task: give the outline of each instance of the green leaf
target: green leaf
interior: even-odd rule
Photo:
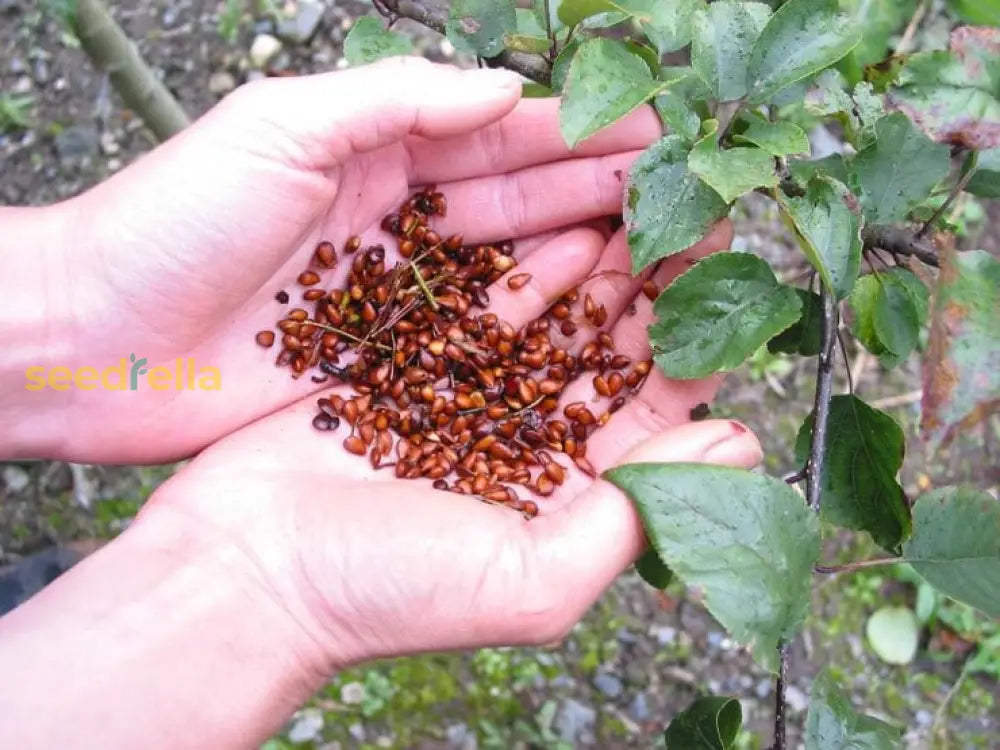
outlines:
[[[830,69],[825,71],[816,78],[815,85],[809,89],[804,100],[806,113],[822,115],[833,115],[843,125],[847,140],[859,151],[875,139],[875,124],[885,113],[885,108],[881,97],[875,94],[871,83],[863,81],[857,84],[851,93],[845,89],[846,82],[838,71]]]
[[[544,25],[544,13],[537,13],[534,9],[520,8],[515,8],[515,33],[524,36],[547,39],[547,33]]]
[[[610,0],[553,0],[553,2],[558,1],[558,19],[568,27],[576,26],[587,18],[598,14],[623,10],[620,5]]]
[[[794,289],[777,281],[769,265],[757,256],[741,253],[723,253],[704,258],[670,284],[655,301],[654,306],[658,319],[648,330],[656,364],[670,377],[683,379],[700,378],[717,372],[734,370],[751,354],[776,334],[794,324],[801,315],[801,303]]]
[[[951,32],[950,51],[933,51],[910,56],[899,73],[898,84],[888,92],[888,102],[905,113],[922,129],[937,141],[980,150],[1000,147],[1000,56],[996,53],[1000,40],[1000,28],[961,27]]]
[[[1000,503],[988,493],[965,487],[946,487],[926,493],[918,498],[914,506],[914,533],[903,549],[903,556],[923,578],[943,594],[972,606],[995,618],[1000,617]]]
[[[873,408],[853,395],[837,395],[831,399],[827,430],[827,441],[821,480],[822,495],[821,514],[823,518],[839,526],[868,532],[878,545],[893,553],[898,552],[900,543],[909,536],[911,529],[910,513],[905,494],[896,477],[903,460],[905,440],[902,430],[891,416]],[[812,413],[804,422],[798,434],[795,447],[797,460],[804,464],[809,451],[814,419]]]
[[[979,153],[976,171],[966,187],[967,192],[986,198],[1000,198],[1000,148],[995,148]]]
[[[764,27],[771,12],[769,6],[755,2],[738,2],[734,0],[719,0],[709,5],[698,8],[692,16],[692,46],[691,55],[692,65],[717,101],[727,101],[741,99],[747,93],[747,66],[754,43]]]
[[[635,563],[636,573],[649,585],[659,590],[665,589],[673,579],[673,573],[660,559],[654,549],[648,549]]]
[[[877,300],[882,293],[883,285],[879,277],[874,274],[868,274],[858,279],[848,301],[852,315],[850,327],[853,335],[867,350],[880,358],[883,366],[887,369],[891,369],[900,363],[900,359],[887,349],[875,333],[875,312]]]
[[[668,3],[661,0],[619,0],[619,6],[631,13],[634,17],[640,28],[661,55],[675,51],[685,46],[691,41],[692,29],[692,16],[699,4],[699,0],[672,0]]]
[[[561,92],[565,86],[566,77],[571,63],[582,43],[581,39],[575,38],[563,47],[558,54],[553,62],[551,74],[551,84],[553,91]]]
[[[881,62],[886,57],[889,50],[889,41],[893,34],[898,33],[912,16],[918,0],[894,0],[890,3],[877,0],[840,0],[841,7],[850,15],[852,22],[862,28],[863,38],[860,44],[838,63],[838,68],[848,79],[851,84],[855,84],[862,80],[867,65]]]
[[[795,491],[781,480],[734,468],[689,463],[623,465],[604,473],[607,479],[626,492],[636,505],[651,543],[660,557],[686,585],[702,588],[707,609],[739,641],[750,646],[758,663],[773,672],[778,668],[777,645],[793,636],[801,625],[810,604],[812,568],[819,554],[820,534],[818,520]]]
[[[959,17],[969,23],[986,26],[1000,26],[1000,0],[948,0],[948,4]]]
[[[665,733],[665,742],[666,750],[727,750],[732,747],[742,725],[742,712],[740,703],[736,698],[719,696],[706,696],[697,699],[681,713],[672,720]]]
[[[826,287],[841,299],[849,294],[854,285],[859,270],[861,249],[859,212],[854,197],[844,185],[830,178],[818,177],[809,182],[805,197],[792,197],[779,194],[779,202],[799,233],[803,250],[809,260],[819,273]]]
[[[923,283],[908,269],[895,267],[880,275],[880,289],[875,301],[873,316],[874,333],[884,347],[901,360],[906,358],[918,343],[920,330],[926,322],[929,302],[929,293]]]
[[[655,261],[682,251],[699,241],[713,224],[728,214],[729,207],[716,192],[688,170],[687,161],[688,149],[682,137],[672,134],[649,146],[631,168],[625,191],[626,201],[623,210],[633,262],[633,269],[636,273]]]
[[[624,44],[629,51],[643,59],[650,71],[650,74],[655,77],[659,71],[659,56],[655,50],[648,45],[632,40],[625,40]]]
[[[902,731],[894,726],[869,716],[856,713],[847,697],[840,689],[828,669],[824,669],[814,678],[810,695],[810,704],[806,720],[804,741],[806,750],[898,750],[902,739]]]
[[[387,57],[410,54],[413,50],[412,42],[407,36],[384,28],[382,22],[375,18],[363,15],[355,21],[344,40],[344,55],[350,65],[359,65],[368,63]]]
[[[934,186],[948,174],[950,166],[949,147],[930,141],[903,113],[895,112],[881,118],[876,125],[876,138],[852,160],[850,167],[855,192],[859,194],[865,218],[868,222],[886,224],[903,220],[913,208],[926,199]]]
[[[885,606],[875,611],[869,618],[866,624],[866,635],[872,649],[881,660],[889,664],[904,665],[912,661],[917,651],[919,630],[919,625],[913,611],[906,607]]]
[[[695,144],[688,158],[688,169],[717,191],[727,204],[758,187],[772,187],[779,184],[773,157],[764,150],[754,147],[736,147],[720,150],[716,140],[715,121],[710,121],[709,133]]]
[[[943,245],[941,253],[941,268],[932,298],[929,343],[923,366],[922,430],[928,437],[948,441],[961,429],[970,427],[1000,407],[1000,262],[983,251],[956,253],[953,248]]]
[[[787,0],[772,17],[755,42],[749,63],[750,103],[763,104],[783,89],[799,81],[810,77],[839,60],[861,42],[861,33],[849,17],[839,11],[837,0]]]
[[[821,346],[822,308],[822,301],[819,295],[796,287],[795,291],[802,303],[802,312],[798,321],[790,327],[773,338],[768,343],[768,350],[773,353],[781,352],[791,354],[798,354],[802,356],[815,356],[819,353]]]
[[[504,50],[504,35],[516,33],[517,24],[515,10],[512,0],[453,0],[450,6],[449,19],[446,25],[446,35],[457,50],[487,58],[496,56]]]
[[[788,164],[789,170],[793,178],[802,185],[807,185],[814,177],[821,176],[829,177],[839,182],[847,184],[848,180],[847,168],[842,155],[835,153],[818,160],[789,160]]]
[[[693,143],[698,139],[701,127],[701,117],[698,110],[698,104],[712,96],[691,67],[663,67],[660,72],[660,79],[670,83],[665,90],[654,98],[654,105],[664,123],[675,133],[683,137],[686,142]]]
[[[549,87],[530,81],[522,82],[522,97],[527,98],[545,98],[553,96],[553,92]]]
[[[630,52],[622,43],[608,39],[592,39],[583,43],[572,59],[563,91],[560,113],[560,127],[564,139],[569,146],[574,147],[587,137],[628,114],[656,94],[665,84],[655,81],[642,58]]]
[[[505,34],[503,38],[504,47],[509,50],[533,54],[545,54],[550,50],[551,42],[547,38],[541,37],[528,36],[517,34]]]
[[[746,130],[734,136],[734,141],[751,143],[763,149],[774,156],[783,156],[802,153],[810,154],[810,144],[807,134],[798,126],[788,121],[769,122],[761,118],[755,117],[751,121]]]

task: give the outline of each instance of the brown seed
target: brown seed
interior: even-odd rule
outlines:
[[[312,426],[316,429],[322,431],[336,430],[340,422],[339,418],[334,415],[329,415],[325,413],[321,413],[316,415],[315,415],[312,421]]]
[[[356,252],[360,247],[361,243],[361,238],[357,236],[352,236],[346,241],[344,250],[345,254],[352,254]]]
[[[607,308],[604,304],[600,304],[597,308],[592,319],[592,323],[597,327],[601,327],[607,322],[608,316]]]
[[[560,325],[560,330],[563,335],[568,337],[572,336],[576,333],[578,329],[575,323],[571,321],[567,320]]]
[[[312,286],[319,283],[320,279],[319,275],[312,271],[303,271],[298,277],[298,283],[303,286]]]
[[[344,448],[349,452],[355,455],[363,456],[367,451],[365,443],[357,436],[352,435],[346,438],[343,442]]]
[[[526,501],[522,504],[521,511],[525,518],[529,520],[537,516],[539,511],[538,505],[533,501]]]
[[[579,469],[592,478],[598,476],[593,466],[589,461],[589,460],[581,456],[576,456],[574,459],[574,463]]]
[[[624,355],[614,355],[610,361],[609,366],[613,369],[622,369],[628,367],[631,363],[631,359]]]
[[[328,241],[321,241],[317,246],[314,255],[316,262],[320,265],[326,268],[331,268],[335,266],[337,259],[334,245]]]
[[[257,333],[255,337],[256,343],[262,347],[267,348],[271,347],[274,343],[275,339],[275,335],[273,331],[263,330]]]
[[[623,407],[625,403],[625,399],[619,396],[618,398],[614,399],[608,408],[608,413],[614,414]]]
[[[614,372],[608,377],[607,382],[609,390],[609,396],[616,397],[625,385],[625,378],[620,372]]]
[[[518,290],[524,287],[532,279],[532,275],[529,273],[520,273],[509,277],[507,281],[508,287],[512,290]]]
[[[565,478],[565,473],[563,467],[554,461],[548,461],[543,468],[545,473],[554,483],[561,485]]]
[[[289,301],[289,296],[287,292],[283,290],[281,290],[276,293],[275,297],[276,301],[282,304],[287,304]]]
[[[302,343],[299,338],[291,334],[285,334],[282,338],[282,344],[284,348],[290,351],[299,351],[302,347]]]
[[[555,485],[552,479],[545,474],[540,474],[535,481],[534,491],[543,496],[549,496],[555,491]]]
[[[643,294],[651,301],[655,300],[659,293],[659,291],[655,283],[651,280],[647,280],[643,285],[642,290]]]
[[[306,301],[317,301],[327,295],[324,289],[313,288],[311,289],[307,289],[303,294],[303,299]]]
[[[608,381],[602,375],[598,375],[593,378],[593,385],[596,392],[600,395],[606,397],[611,395]]]
[[[584,299],[584,314],[587,319],[592,319],[596,310],[596,305],[592,296],[587,292]]]
[[[575,420],[585,408],[585,404],[582,402],[574,402],[565,406],[563,412],[567,419]]]

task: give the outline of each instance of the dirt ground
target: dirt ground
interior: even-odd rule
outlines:
[[[556,649],[483,651],[477,654],[399,660],[338,676],[269,746],[444,748],[506,747],[655,747],[663,725],[701,690],[729,693],[741,698],[748,730],[769,738],[772,683],[704,611],[677,589],[658,596],[630,574],[622,577],[566,642]],[[79,193],[129,164],[154,146],[154,139],[118,99],[69,34],[30,0],[0,0],[0,93],[32,96],[30,128],[0,135],[0,205],[40,205]],[[246,18],[229,42],[219,32],[225,4],[208,0],[128,0],[112,3],[114,12],[145,58],[195,117],[239,84],[265,74],[251,52],[261,35],[275,36],[281,44],[264,67],[270,73],[323,71],[341,66],[341,44],[353,18],[372,9],[366,2],[300,3],[278,29],[265,15]],[[885,573],[829,580],[817,589],[815,611],[805,635],[796,642],[789,694],[792,741],[799,737],[811,677],[824,663],[837,663],[857,704],[907,725],[907,748],[929,748],[934,712],[958,677],[963,652],[934,651],[936,632],[925,632],[925,648],[911,666],[895,667],[880,663],[863,641],[864,617],[884,601],[913,603],[914,588]],[[119,531],[173,467],[75,467],[53,462],[0,463],[0,567],[42,550],[63,549],[46,564],[90,550]],[[741,418],[761,434],[768,454],[766,469],[774,475],[794,469],[790,446],[812,399],[813,362],[758,356],[727,381],[716,412]],[[966,433],[949,450],[931,453],[913,441],[902,474],[907,493],[961,481],[995,489],[1000,479],[1000,424],[995,420]],[[945,718],[953,747],[999,747],[1000,723],[996,674],[963,680]],[[865,354],[848,351],[857,391],[896,416],[912,436],[918,416],[919,365],[915,359],[887,374]],[[765,201],[750,201],[736,209],[737,245],[767,257],[792,278],[798,271],[781,227]],[[995,202],[963,241],[1000,253],[1000,202]],[[415,32],[421,53],[440,60],[456,59],[448,42],[405,21],[397,28]],[[741,739],[741,748],[767,746],[748,734]],[[844,552],[844,545],[835,540],[830,555]],[[842,369],[837,388],[847,388]]]

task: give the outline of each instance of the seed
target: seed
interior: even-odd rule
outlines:
[[[303,271],[298,277],[298,283],[303,286],[312,286],[319,283],[320,279],[319,275],[312,271]]]
[[[294,308],[287,314],[287,318],[293,321],[301,322],[308,319],[308,313],[304,309],[298,308]]]
[[[604,304],[600,304],[597,308],[592,319],[592,323],[597,327],[601,327],[607,322],[608,314],[607,310]]]
[[[643,285],[642,290],[643,294],[651,301],[653,301],[657,298],[659,291],[655,283],[651,280],[647,280]]]
[[[614,355],[610,361],[609,366],[614,369],[623,369],[627,367],[631,364],[631,359],[624,355]]]
[[[521,507],[521,511],[525,518],[529,520],[537,516],[539,509],[537,504],[533,501],[525,501]]]
[[[596,311],[596,306],[592,296],[588,293],[586,293],[584,301],[584,314],[588,321],[592,319]]]
[[[548,461],[543,467],[545,474],[550,479],[557,484],[561,485],[564,481],[565,477],[565,473],[563,467],[554,461]]]
[[[316,429],[322,431],[328,431],[337,429],[340,421],[338,417],[329,415],[324,413],[316,414],[312,421],[312,426]]]
[[[602,376],[598,375],[593,378],[593,385],[595,390],[599,395],[607,397],[607,396],[611,395],[608,381]]]
[[[623,407],[625,403],[625,399],[622,397],[618,397],[609,405],[608,410],[609,414],[614,414]]]
[[[505,273],[516,266],[516,261],[509,256],[503,255],[499,255],[492,260],[492,265],[495,270],[500,272]]]
[[[317,246],[314,255],[316,262],[323,267],[327,268],[331,268],[335,266],[337,261],[335,247],[330,241],[321,241]]]
[[[281,290],[276,293],[275,297],[276,301],[282,304],[287,304],[289,301],[289,296],[286,291]]]
[[[317,301],[327,295],[326,294],[325,290],[316,288],[306,290],[303,294],[303,299],[306,301]]]
[[[563,412],[567,419],[575,420],[585,408],[585,404],[582,402],[574,402],[565,406]]]
[[[291,334],[285,334],[282,338],[282,344],[284,348],[290,351],[299,351],[302,347],[302,343],[299,338]]]
[[[352,254],[356,252],[360,247],[361,243],[361,238],[357,236],[352,236],[346,241],[344,250],[345,254]]]
[[[367,451],[365,443],[357,436],[352,435],[346,438],[343,442],[344,448],[349,452],[355,455],[363,456]]]
[[[578,331],[576,324],[571,321],[567,320],[561,324],[560,329],[561,333],[565,336],[569,337],[574,335]]]
[[[257,344],[264,348],[268,348],[272,346],[275,340],[275,335],[273,331],[263,330],[256,334],[255,340]]]
[[[582,471],[590,477],[595,478],[597,474],[593,466],[589,461],[589,460],[581,456],[575,456],[574,461],[575,465]]]
[[[529,273],[519,273],[521,274],[516,274],[508,278],[507,283],[508,287],[512,290],[518,290],[525,286],[532,279],[532,275]]]
[[[535,481],[534,489],[539,495],[548,496],[552,494],[555,489],[555,485],[552,479],[545,474],[541,474]]]

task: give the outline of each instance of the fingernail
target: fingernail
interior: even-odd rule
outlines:
[[[703,462],[726,465],[750,467],[759,464],[764,457],[759,445],[753,445],[744,437],[749,431],[745,426],[732,422],[733,433],[709,447],[703,455]],[[739,431],[735,431],[738,426]]]
[[[739,435],[749,432],[749,428],[739,422],[734,420],[730,420],[729,424],[734,434]]]

